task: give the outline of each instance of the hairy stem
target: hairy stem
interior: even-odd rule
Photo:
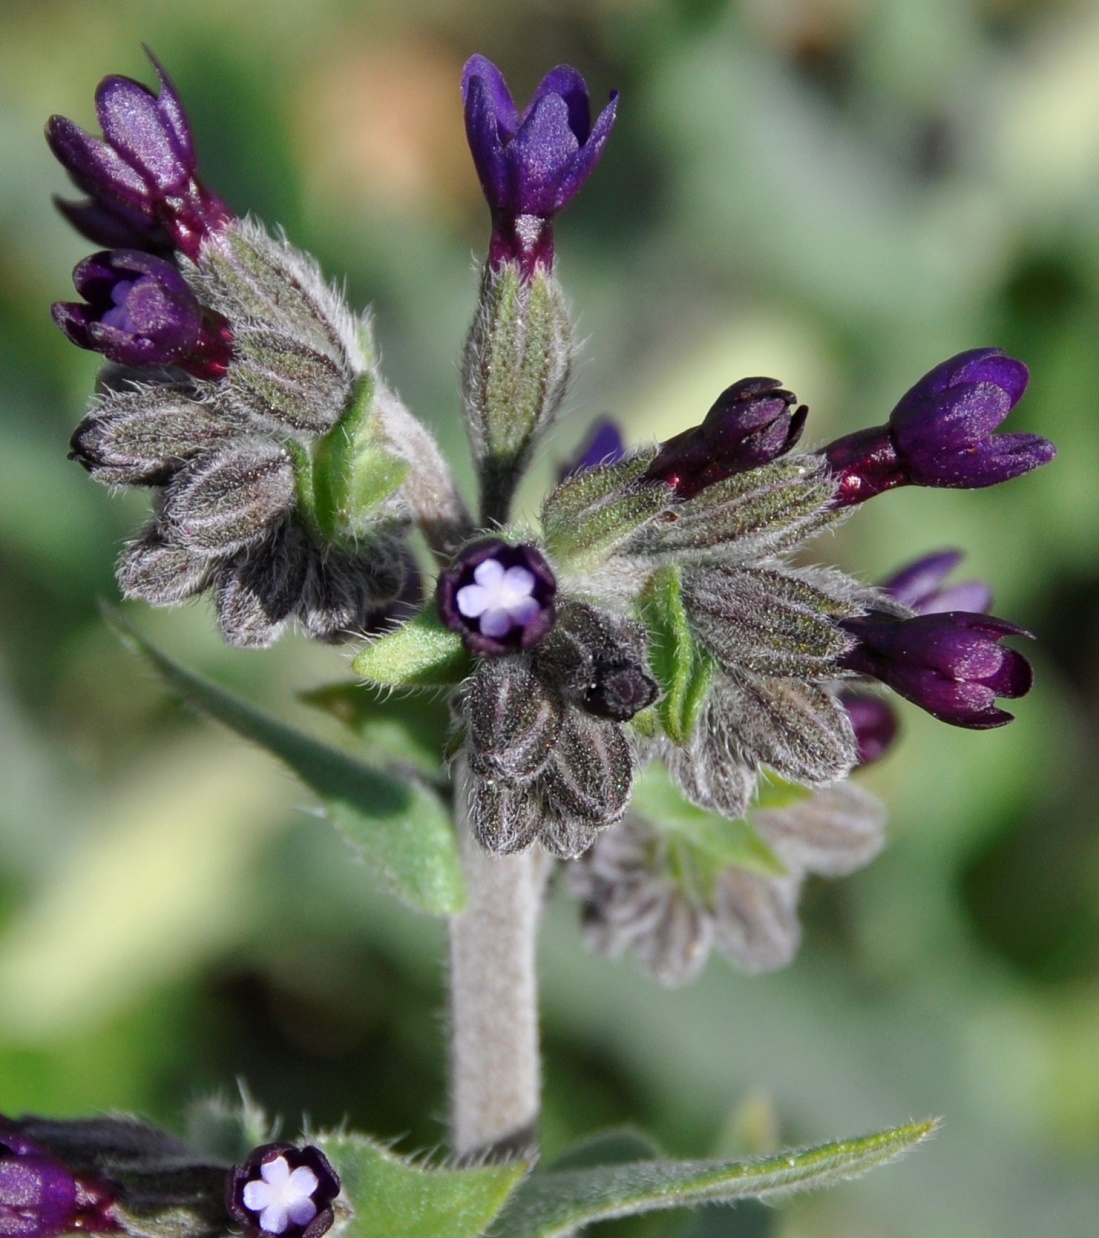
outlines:
[[[468,771],[460,760],[455,769],[456,806],[468,892],[467,907],[450,921],[451,1146],[460,1160],[477,1160],[486,1155],[505,1156],[526,1152],[535,1146],[541,1082],[535,956],[537,926],[546,867],[543,855],[535,850],[519,855],[499,857],[488,856],[472,837],[464,818]]]

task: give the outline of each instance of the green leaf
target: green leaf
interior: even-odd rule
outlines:
[[[374,684],[386,687],[430,687],[449,686],[459,683],[472,672],[472,659],[464,647],[458,634],[444,627],[433,605],[429,604],[420,614],[400,627],[372,641],[354,659],[352,666],[356,673]]]
[[[673,565],[657,570],[650,579],[641,600],[641,616],[649,632],[651,667],[664,693],[656,708],[665,731],[676,744],[682,746],[688,741],[708,696],[715,669],[713,661],[695,641],[682,600],[680,571]]]
[[[896,1157],[928,1137],[937,1128],[937,1121],[929,1120],[862,1137],[746,1161],[684,1161],[646,1160],[586,1169],[534,1173],[514,1193],[493,1231],[494,1238],[562,1238],[593,1222],[657,1210],[689,1207],[704,1203],[731,1203],[748,1198],[767,1199],[793,1192],[828,1186],[861,1174]]]
[[[421,1167],[358,1135],[325,1135],[312,1138],[331,1160],[341,1179],[342,1195],[355,1211],[342,1233],[347,1238],[476,1238],[484,1233],[528,1171],[528,1164],[520,1162],[461,1170],[440,1170]]]
[[[423,693],[412,695],[387,694],[382,690],[344,681],[300,694],[304,702],[329,714],[348,727],[364,744],[368,750],[395,761],[410,764],[427,776],[438,776],[447,742],[449,727],[448,711],[442,707],[436,696]]]
[[[405,901],[423,911],[444,916],[460,910],[464,902],[464,882],[454,833],[449,816],[438,797],[427,788],[362,762],[276,719],[216,684],[186,670],[151,645],[116,612],[107,611],[108,621],[120,636],[146,658],[184,701],[277,756],[321,799],[327,814],[351,846]]]
[[[704,862],[701,866],[712,874],[733,864],[764,875],[782,876],[788,871],[745,819],[734,821],[700,808],[688,801],[661,762],[652,762],[640,775],[635,785],[634,808],[663,832],[673,835]]]

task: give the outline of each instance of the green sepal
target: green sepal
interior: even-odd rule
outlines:
[[[374,408],[376,382],[373,373],[369,371],[360,376],[348,408],[337,424],[317,445],[313,459],[313,486],[319,526],[330,536],[357,531],[375,508],[394,493],[408,474],[411,465],[388,449],[381,421]]]
[[[356,656],[352,663],[353,670],[371,683],[385,687],[443,687],[458,684],[472,672],[473,660],[465,648],[459,635],[443,625],[433,604],[429,604],[414,618],[398,628],[375,639]]]
[[[448,713],[434,694],[397,695],[357,684],[342,681],[300,694],[303,702],[329,714],[345,725],[363,742],[366,749],[382,757],[411,765],[426,775],[437,776],[448,740],[449,722]]]
[[[934,1120],[906,1125],[859,1138],[837,1141],[757,1159],[734,1161],[637,1160],[588,1168],[536,1171],[514,1192],[493,1230],[493,1238],[564,1238],[597,1221],[661,1210],[692,1207],[704,1203],[732,1204],[743,1199],[771,1199],[800,1191],[829,1186],[857,1176],[894,1159],[930,1136],[939,1124]]]
[[[563,568],[578,572],[592,571],[600,566],[623,544],[651,522],[669,506],[671,489],[663,483],[645,480],[644,474],[654,454],[654,448],[628,459],[580,471],[567,478],[552,491],[544,502],[541,517],[547,550]]]
[[[750,811],[777,809],[784,808],[808,798],[814,793],[812,788],[787,781],[772,771],[768,771],[757,782],[756,799]]]
[[[706,890],[716,874],[732,865],[768,876],[783,876],[788,871],[746,819],[732,820],[698,807],[687,800],[662,763],[654,761],[643,770],[636,780],[633,803],[636,811],[670,839],[679,853],[680,867],[690,869]]]
[[[183,700],[279,758],[320,798],[328,817],[356,853],[383,878],[393,892],[415,908],[436,915],[449,915],[461,910],[465,900],[464,880],[456,841],[449,814],[437,795],[417,781],[407,780],[359,760],[308,735],[267,714],[226,689],[183,668],[151,645],[117,613],[107,610],[107,620],[124,641],[143,655]]]
[[[664,731],[677,745],[684,746],[693,732],[708,697],[715,670],[715,663],[695,639],[683,604],[680,571],[675,565],[658,569],[650,578],[640,600],[641,617],[649,632],[651,669],[662,689],[662,696],[656,707]]]
[[[477,1238],[488,1230],[530,1168],[524,1161],[459,1170],[429,1168],[400,1157],[362,1135],[315,1135],[310,1140],[328,1156],[341,1179],[341,1197],[354,1212],[340,1231],[343,1238]]]

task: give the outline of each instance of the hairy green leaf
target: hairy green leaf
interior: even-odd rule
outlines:
[[[690,737],[707,698],[715,669],[713,661],[695,641],[683,604],[681,576],[678,567],[668,566],[654,572],[641,599],[641,615],[649,631],[651,667],[664,693],[656,708],[665,732],[679,746],[685,745]]]
[[[493,1231],[494,1238],[565,1238],[592,1222],[663,1209],[681,1208],[706,1203],[729,1203],[748,1198],[768,1198],[829,1185],[857,1176],[895,1158],[928,1137],[938,1126],[934,1119],[861,1137],[744,1161],[683,1161],[646,1160],[588,1168],[534,1173],[514,1193]]]
[[[437,915],[452,914],[464,905],[464,885],[454,832],[447,812],[437,796],[425,787],[364,763],[272,717],[226,689],[183,668],[153,646],[115,612],[108,612],[108,620],[124,641],[141,653],[184,701],[280,758],[321,800],[327,814],[354,850],[386,881],[396,894],[418,909]]]
[[[462,644],[460,636],[442,625],[433,605],[428,605],[420,614],[400,627],[372,641],[354,659],[352,666],[356,673],[374,684],[386,687],[426,687],[449,686],[460,682],[472,672],[472,660]]]
[[[355,1211],[342,1233],[348,1238],[476,1238],[485,1232],[529,1169],[525,1161],[463,1170],[442,1170],[422,1167],[402,1158],[366,1138],[350,1134],[318,1136],[312,1140],[329,1156],[342,1181],[342,1196]]]

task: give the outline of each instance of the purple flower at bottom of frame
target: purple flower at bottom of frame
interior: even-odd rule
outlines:
[[[532,648],[554,627],[556,581],[542,554],[533,545],[512,546],[496,538],[476,543],[462,551],[456,567],[440,574],[436,593],[439,614],[445,626],[461,634],[468,650],[476,655],[497,656]]]
[[[949,586],[944,585],[945,579],[963,558],[963,551],[947,550],[925,556],[900,569],[878,587],[897,601],[920,614],[942,613],[952,611],[964,611],[974,613],[987,613],[992,606],[992,591],[988,584],[979,580],[965,581]]]
[[[1032,669],[1023,655],[998,645],[1004,637],[1030,635],[1017,625],[990,616],[962,612],[922,615],[904,620],[878,611],[861,617],[841,620],[840,625],[856,642],[839,660],[840,667],[876,678],[944,722],[972,729],[988,729],[1010,722],[1013,716],[995,706],[996,697],[1017,698],[1029,692],[1032,682]]]
[[[104,137],[93,137],[67,118],[54,115],[47,124],[46,137],[51,149],[78,188],[89,195],[89,202],[60,205],[75,227],[97,243],[163,251],[171,246],[195,259],[205,236],[234,218],[226,203],[199,183],[192,133],[178,94],[159,62],[149,53],[161,85],[157,95],[140,83],[119,75],[103,79],[96,91],[96,112]]]
[[[476,169],[494,221],[489,260],[492,266],[507,260],[518,260],[528,278],[537,265],[552,266],[553,242],[549,222],[579,191],[600,158],[615,119],[617,94],[612,92],[609,103],[592,124],[588,86],[573,67],[560,65],[545,75],[525,110],[520,115],[501,71],[483,55],[473,55],[463,68],[462,89],[467,137]]]
[[[664,443],[646,473],[647,478],[663,481],[672,486],[679,499],[690,499],[707,487],[732,475],[765,464],[789,451],[800,438],[808,412],[807,405],[798,406],[797,397],[771,378],[746,378],[731,385],[718,397],[700,426],[687,430]]]
[[[334,1218],[333,1202],[340,1193],[340,1180],[324,1153],[312,1144],[301,1147],[287,1143],[272,1143],[256,1148],[243,1163],[230,1171],[226,1183],[226,1207],[233,1219],[243,1226],[249,1238],[320,1238],[332,1225]]]
[[[119,1230],[120,1224],[114,1213],[114,1195],[107,1183],[79,1178],[58,1158],[34,1141],[7,1129],[4,1119],[0,1118],[0,1234],[7,1238],[51,1238],[77,1230],[98,1233]]]
[[[849,506],[901,485],[956,488],[980,488],[1009,480],[1051,461],[1057,452],[1053,443],[1037,435],[1024,433],[996,434],[995,430],[1023,396],[1029,379],[1026,365],[996,349],[979,349],[961,353],[935,367],[907,392],[894,409],[886,425],[850,434],[831,443],[822,450],[837,480],[836,506]]]
[[[131,249],[97,253],[82,261],[74,270],[73,283],[85,302],[56,302],[51,310],[55,322],[74,344],[100,353],[113,362],[128,366],[178,366],[203,379],[223,376],[231,355],[231,334],[226,324],[217,325],[209,318],[179,271],[171,263],[150,254]]]

